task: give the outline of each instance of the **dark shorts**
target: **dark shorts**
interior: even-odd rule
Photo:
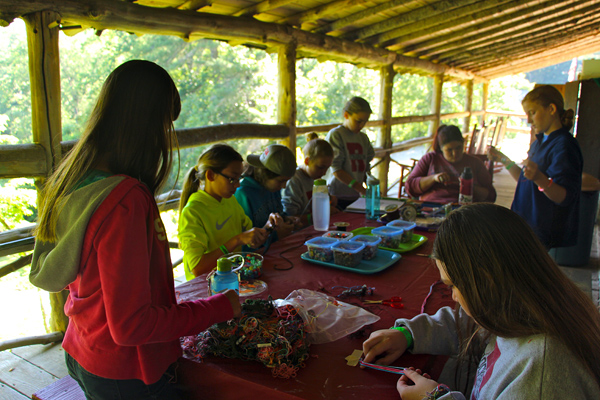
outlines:
[[[65,358],[69,374],[72,378],[76,380],[84,392],[87,399],[102,400],[120,400],[133,399],[137,400],[164,399],[172,399],[177,400],[182,399],[182,392],[177,383],[177,374],[176,376],[177,363],[172,364],[161,378],[155,383],[147,385],[142,381],[137,379],[121,380],[102,378],[87,371],[71,356],[65,351]]]

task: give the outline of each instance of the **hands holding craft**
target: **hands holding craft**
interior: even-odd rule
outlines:
[[[435,174],[434,177],[434,181],[438,183],[443,183],[441,184],[447,185],[453,183],[458,183],[458,179],[454,176],[452,176],[446,172],[440,172],[442,173]]]
[[[386,329],[373,332],[370,336],[363,344],[364,362],[382,365],[390,365],[404,353],[408,348],[408,341],[403,333],[394,329]],[[422,370],[411,367],[404,369],[404,373],[398,381],[396,387],[403,400],[420,400],[424,398],[438,386],[438,383],[431,378],[427,373],[422,373]]]

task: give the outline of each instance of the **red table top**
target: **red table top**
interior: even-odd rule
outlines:
[[[358,297],[347,297],[339,300],[360,306],[381,317],[379,321],[364,329],[364,335],[356,337],[345,337],[334,342],[310,346],[310,358],[293,379],[273,378],[269,369],[260,363],[213,357],[206,358],[201,365],[194,362],[186,363],[185,381],[207,380],[208,386],[202,388],[204,398],[218,399],[247,398],[242,394],[264,394],[266,399],[321,398],[334,399],[399,398],[394,386],[399,375],[373,370],[347,366],[345,358],[356,349],[362,349],[362,343],[372,331],[392,327],[396,318],[410,318],[420,313],[422,305],[430,290],[431,285],[439,280],[439,273],[434,263],[427,257],[416,254],[430,254],[435,233],[425,232],[415,232],[429,238],[425,244],[409,252],[403,253],[400,260],[385,270],[369,275],[355,273],[312,263],[299,258],[306,250],[304,242],[309,239],[324,234],[308,227],[278,242],[272,244],[265,257],[261,279],[268,284],[268,290],[250,298],[285,298],[292,290],[301,288],[318,291],[327,291],[334,296],[342,292],[343,288],[331,289],[336,286],[350,287],[364,284],[375,289],[373,295],[365,298],[376,300],[399,296],[403,297],[404,309],[396,309],[385,306],[363,304]],[[404,354],[394,365],[406,367],[413,366],[420,368],[434,377],[438,376],[445,362],[446,357]],[[176,288],[180,301],[207,296],[207,277],[203,275]],[[437,285],[426,303],[425,312],[432,314],[443,305],[453,305],[449,290],[444,285]],[[331,217],[333,222],[344,221],[350,223],[349,230],[367,226],[381,226],[376,221],[366,220],[364,214],[352,213],[341,213]],[[233,384],[219,390],[209,384],[215,379],[224,380]],[[290,270],[277,270],[292,266]]]

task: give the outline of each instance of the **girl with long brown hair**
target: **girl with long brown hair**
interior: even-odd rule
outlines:
[[[497,205],[482,203],[463,207],[451,213],[439,228],[432,254],[443,282],[452,288],[453,298],[460,307],[458,313],[445,306],[432,316],[423,314],[410,319],[398,319],[392,329],[374,332],[363,345],[366,354],[365,361],[371,362],[383,354],[377,363],[390,363],[408,349],[413,353],[457,355],[465,352],[475,338],[487,337],[487,346],[482,354],[470,399],[600,399],[600,314],[591,300],[560,270],[525,221],[512,211]],[[467,395],[441,385],[418,371],[405,370],[406,375],[399,380],[397,387],[403,400],[430,398],[464,399]],[[478,328],[463,341],[459,340],[460,327],[473,320]]]
[[[179,399],[180,393],[175,385],[177,361],[182,354],[179,337],[198,333],[213,324],[242,314],[238,296],[234,291],[195,301],[177,303],[167,237],[154,197],[165,180],[170,169],[172,145],[175,141],[173,123],[180,113],[180,98],[174,83],[166,70],[151,62],[133,59],[117,67],[105,81],[87,127],[81,138],[47,182],[42,193],[30,280],[35,285],[51,292],[69,291],[64,311],[70,320],[63,342],[69,374],[79,383],[87,398],[136,399],[166,398]]]

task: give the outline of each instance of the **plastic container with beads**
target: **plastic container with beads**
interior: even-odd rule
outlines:
[[[402,236],[405,231],[401,228],[390,226],[381,226],[383,227],[374,228],[371,232],[372,234],[377,236],[382,239],[380,246],[382,247],[396,249],[402,242]]]
[[[363,251],[363,259],[368,260],[375,258],[377,254],[379,244],[381,243],[381,238],[377,236],[365,235],[357,235],[352,238],[349,242],[359,242],[365,244],[365,247]]]
[[[352,232],[340,231],[329,231],[322,235],[322,237],[333,238],[338,240],[342,240],[346,241],[351,239],[353,237],[353,233]]]
[[[329,262],[333,260],[333,253],[332,246],[340,240],[328,237],[316,237],[304,242],[308,249],[308,254],[309,258],[320,261]]]
[[[402,220],[396,220],[391,222],[390,222],[385,226],[389,226],[401,228],[404,230],[401,241],[404,243],[409,242],[412,240],[413,233],[415,228],[416,228],[416,223]]]
[[[339,241],[332,246],[334,261],[335,264],[340,265],[351,268],[357,266],[362,261],[363,255],[363,251],[365,247],[364,243],[348,241]]]

